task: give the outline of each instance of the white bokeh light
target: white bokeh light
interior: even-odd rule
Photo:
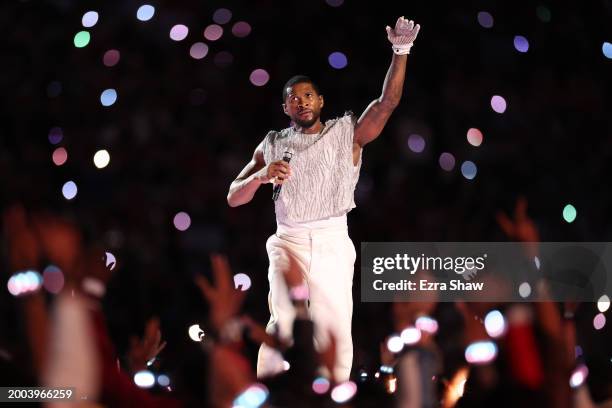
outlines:
[[[251,286],[251,280],[249,276],[243,273],[239,273],[233,276],[235,290],[236,289],[240,289],[241,291],[245,291],[249,289]]]
[[[492,310],[485,316],[484,323],[487,334],[493,338],[496,338],[501,336],[505,333],[506,329],[506,324],[505,319],[503,315],[500,311],[496,310]]]
[[[140,6],[137,11],[137,19],[144,22],[149,20],[154,16],[155,12],[155,8],[150,5],[147,4]]]
[[[76,183],[73,181],[68,181],[63,185],[62,189],[62,193],[65,199],[70,200],[74,199],[76,197],[78,190]]]
[[[99,150],[94,154],[93,161],[95,166],[99,169],[105,168],[109,163],[110,161],[110,156],[107,150],[101,149],[103,150]]]
[[[394,353],[398,353],[402,350],[404,346],[404,342],[400,336],[394,335],[389,338],[387,342],[387,346],[388,350]]]
[[[205,332],[200,328],[199,324],[192,324],[188,329],[188,334],[191,340],[195,342],[201,342],[202,340],[205,336]]]
[[[418,328],[414,327],[408,327],[402,331],[400,337],[403,343],[407,345],[413,345],[419,342],[421,338],[421,332]]]
[[[95,26],[98,21],[99,17],[98,13],[95,11],[87,11],[82,17],[82,25],[87,28]]]
[[[144,370],[137,372],[134,376],[134,382],[138,387],[143,388],[150,388],[154,386],[155,382],[155,377],[151,372],[146,370]]]
[[[607,295],[603,295],[598,299],[597,306],[598,310],[602,313],[606,312],[609,309],[610,305],[610,300],[608,296]]]

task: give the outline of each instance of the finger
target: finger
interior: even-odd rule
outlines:
[[[498,224],[504,233],[509,237],[513,237],[514,235],[514,226],[508,216],[504,213],[500,211],[500,212],[497,213],[496,219],[498,223]]]
[[[231,276],[231,269],[228,261],[226,255],[216,254],[211,255],[212,265],[216,283],[216,286],[220,293],[227,293],[228,289],[233,288]]]
[[[408,30],[413,30],[414,26],[414,22],[413,21],[409,21],[407,25]]]
[[[289,170],[287,168],[283,167],[278,167],[274,169],[273,174],[274,175],[276,176],[281,175],[285,175],[289,174]]]
[[[151,317],[147,322],[146,328],[145,332],[150,335],[154,335],[159,329],[160,325],[159,320],[157,317]]]
[[[197,275],[194,279],[194,281],[199,288],[200,288],[201,292],[206,299],[207,301],[211,302],[214,298],[215,294],[215,290],[214,289],[206,278],[200,275]]]
[[[284,174],[280,173],[275,176],[277,180],[283,180],[283,181],[289,178],[289,175],[288,174]]]
[[[515,210],[515,219],[518,221],[524,221],[527,217],[527,201],[525,197],[521,196],[517,201],[516,207]]]
[[[417,23],[414,29],[414,36],[416,39],[416,35],[419,33],[420,27],[419,23],[418,25]]]
[[[390,37],[391,35],[391,30],[392,30],[390,26],[389,28],[388,24],[385,28],[386,31],[388,36]]]
[[[247,291],[243,291],[234,289],[232,293],[232,299],[231,299],[234,305],[236,312],[240,307],[244,301],[245,297],[246,297]]]

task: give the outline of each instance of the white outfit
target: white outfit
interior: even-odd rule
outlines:
[[[269,304],[271,316],[267,329],[269,333],[277,332],[283,339],[290,339],[295,314],[282,273],[289,267],[289,256],[295,260],[309,288],[309,313],[315,325],[315,345],[319,348],[327,348],[329,333],[335,336],[337,361],[334,374],[337,380],[342,381],[349,379],[353,353],[351,333],[352,305],[352,283],[356,253],[355,248],[348,235],[346,213],[355,207],[354,190],[358,180],[361,160],[354,166],[352,153],[354,126],[354,117],[350,113],[342,117],[326,122],[323,131],[317,135],[296,132],[291,128],[269,133],[263,143],[265,164],[281,159],[285,150],[291,148],[294,152],[291,162],[292,175],[284,185],[279,198],[275,203],[277,223],[277,232],[268,239],[266,246],[270,263],[268,277],[270,283]],[[258,357],[257,374],[260,378],[283,371],[283,360],[279,353],[263,344]]]

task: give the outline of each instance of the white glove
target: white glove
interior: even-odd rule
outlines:
[[[420,29],[419,23],[415,26],[413,21],[406,20],[402,15],[397,21],[394,29],[388,26],[386,28],[388,38],[392,45],[393,52],[398,55],[402,55],[409,54],[414,41],[415,40]]]

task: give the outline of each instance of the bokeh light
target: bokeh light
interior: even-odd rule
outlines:
[[[473,364],[485,364],[489,363],[495,359],[497,355],[497,346],[491,341],[479,341],[469,345],[465,351],[465,358],[468,363]]]
[[[600,330],[605,326],[606,322],[606,318],[604,314],[603,313],[599,313],[594,317],[593,322],[593,326],[596,330]]]
[[[400,336],[394,335],[387,340],[387,346],[388,350],[394,353],[398,353],[402,350],[404,346],[404,342]]]
[[[252,29],[250,25],[246,22],[242,21],[239,21],[234,24],[232,28],[232,34],[236,37],[241,38],[245,37],[249,35]]]
[[[108,67],[112,67],[116,65],[119,62],[120,58],[120,53],[119,51],[115,49],[111,49],[111,50],[106,51],[103,57],[103,64]]]
[[[315,393],[320,395],[328,392],[330,388],[330,381],[323,377],[316,377],[312,384],[312,389]]]
[[[59,127],[54,127],[52,128],[51,128],[48,135],[48,139],[51,144],[55,145],[60,143],[63,139],[63,132],[61,128]]]
[[[494,24],[494,20],[492,15],[486,11],[482,11],[478,13],[477,18],[478,22],[482,27],[487,28],[492,28]]]
[[[98,13],[95,11],[87,11],[82,17],[82,25],[87,28],[95,26],[95,25],[98,21],[99,17]]]
[[[606,42],[605,41],[602,45],[602,51],[605,57],[609,59],[612,59],[612,43]]]
[[[52,159],[53,163],[57,166],[61,166],[62,165],[67,161],[68,155],[67,151],[64,147],[60,147],[55,149],[52,155]]]
[[[607,295],[603,295],[598,299],[597,306],[598,310],[602,313],[606,312],[609,309],[610,305],[610,299]]]
[[[417,318],[415,322],[415,326],[420,330],[430,334],[435,334],[438,329],[438,322],[434,319],[428,316],[422,316]]]
[[[191,219],[189,215],[185,212],[180,212],[175,215],[173,222],[176,229],[180,231],[185,231],[190,227],[191,223]]]
[[[113,253],[107,251],[106,253],[105,251],[105,266],[112,271],[116,266],[116,258]]]
[[[530,296],[531,294],[531,285],[527,282],[522,282],[519,286],[519,294],[522,298],[526,298]]]
[[[87,31],[79,31],[75,36],[73,41],[76,48],[82,48],[88,45],[90,41],[90,33]]]
[[[470,128],[467,133],[467,141],[473,146],[477,147],[481,145],[483,140],[483,135],[481,131],[479,129],[475,128]]]
[[[111,106],[116,102],[117,98],[117,93],[115,89],[110,88],[103,91],[100,96],[100,101],[103,106],[107,107]]]
[[[415,153],[419,153],[423,152],[426,146],[426,143],[424,139],[421,135],[415,134],[411,134],[408,138],[408,139],[407,143],[410,150]]]
[[[514,37],[514,46],[516,50],[522,53],[526,53],[528,51],[529,47],[529,43],[526,37],[518,35]]]
[[[539,19],[543,22],[547,23],[551,21],[551,11],[546,7],[542,5],[541,5],[536,8],[536,14]]]
[[[236,289],[240,289],[238,290],[244,291],[248,290],[251,286],[251,281],[250,277],[246,274],[242,273],[239,273],[233,276],[235,290]]]
[[[344,0],[326,0],[326,2],[329,6],[334,7],[340,7],[344,2]]]
[[[157,377],[157,383],[162,387],[166,387],[170,385],[170,380],[168,376],[164,374],[162,374]]]
[[[139,7],[136,14],[137,19],[144,22],[149,20],[153,17],[155,13],[155,9],[152,5],[146,4]]]
[[[177,24],[172,27],[169,35],[172,40],[176,41],[180,41],[184,40],[187,36],[189,31],[188,27],[182,24]]]
[[[220,25],[216,24],[212,24],[208,26],[207,26],[204,31],[204,36],[207,40],[211,41],[215,41],[221,38],[223,34],[223,29]]]
[[[107,150],[101,149],[103,150],[99,150],[94,154],[93,161],[95,166],[99,169],[105,168],[109,163],[110,161],[110,156]]]
[[[577,211],[575,207],[571,204],[567,204],[564,208],[562,213],[563,217],[563,218],[567,223],[571,223],[576,219],[577,215]]]
[[[455,158],[451,153],[445,152],[440,155],[439,160],[439,164],[442,169],[446,171],[452,171],[454,167],[456,162]]]
[[[236,398],[233,402],[233,407],[256,408],[262,406],[268,397],[269,391],[265,385],[259,383],[255,383],[249,387]]]
[[[347,58],[345,54],[341,52],[334,52],[329,55],[328,60],[329,63],[333,68],[338,69],[342,69],[346,67],[348,63],[348,62]]]
[[[188,334],[190,339],[195,342],[201,342],[202,340],[205,336],[205,332],[200,328],[199,324],[192,324],[188,329]]]
[[[498,95],[494,95],[491,99],[491,106],[494,111],[498,113],[504,113],[507,107],[507,105],[506,101],[503,97]]]
[[[337,403],[344,403],[348,401],[356,394],[357,390],[357,386],[353,381],[349,381],[339,384],[332,389],[331,396],[332,400]]]
[[[505,333],[506,329],[506,322],[504,317],[502,313],[498,310],[492,310],[485,316],[484,323],[485,329],[488,335],[493,338],[497,338],[501,336]]]
[[[230,52],[226,51],[221,51],[215,55],[213,60],[214,60],[215,65],[221,68],[226,68],[230,66],[233,62],[234,58],[232,54]]]
[[[74,199],[76,197],[78,190],[76,183],[73,181],[68,181],[63,185],[62,189],[62,193],[65,199],[70,200]]]
[[[580,364],[572,373],[569,382],[571,387],[574,388],[580,387],[585,381],[588,376],[589,371],[586,365]]]
[[[49,292],[55,294],[59,293],[63,287],[65,282],[63,273],[57,266],[53,265],[48,265],[43,271],[43,287]]]
[[[409,345],[413,345],[419,342],[421,338],[421,332],[418,328],[414,327],[408,327],[401,332],[400,337],[404,344]]]
[[[37,291],[41,286],[43,281],[41,275],[35,271],[29,270],[22,272],[18,273],[10,277],[7,283],[7,288],[10,294],[14,296],[19,296],[23,294],[30,293]]]
[[[477,174],[477,167],[475,163],[471,161],[464,161],[461,166],[461,172],[462,174],[466,179],[471,180],[475,178]]]
[[[134,376],[134,382],[138,387],[143,388],[150,388],[154,386],[155,382],[155,377],[150,371],[146,370],[144,370],[137,372]]]
[[[232,13],[229,9],[225,8],[221,8],[216,10],[213,14],[213,21],[218,24],[224,24],[228,23],[231,19],[232,17]]]
[[[209,49],[207,45],[205,43],[201,42],[197,42],[192,45],[189,52],[191,57],[195,59],[203,59],[207,54]]]
[[[267,71],[263,69],[256,69],[251,73],[249,78],[251,83],[256,86],[263,86],[269,81],[270,77]]]

